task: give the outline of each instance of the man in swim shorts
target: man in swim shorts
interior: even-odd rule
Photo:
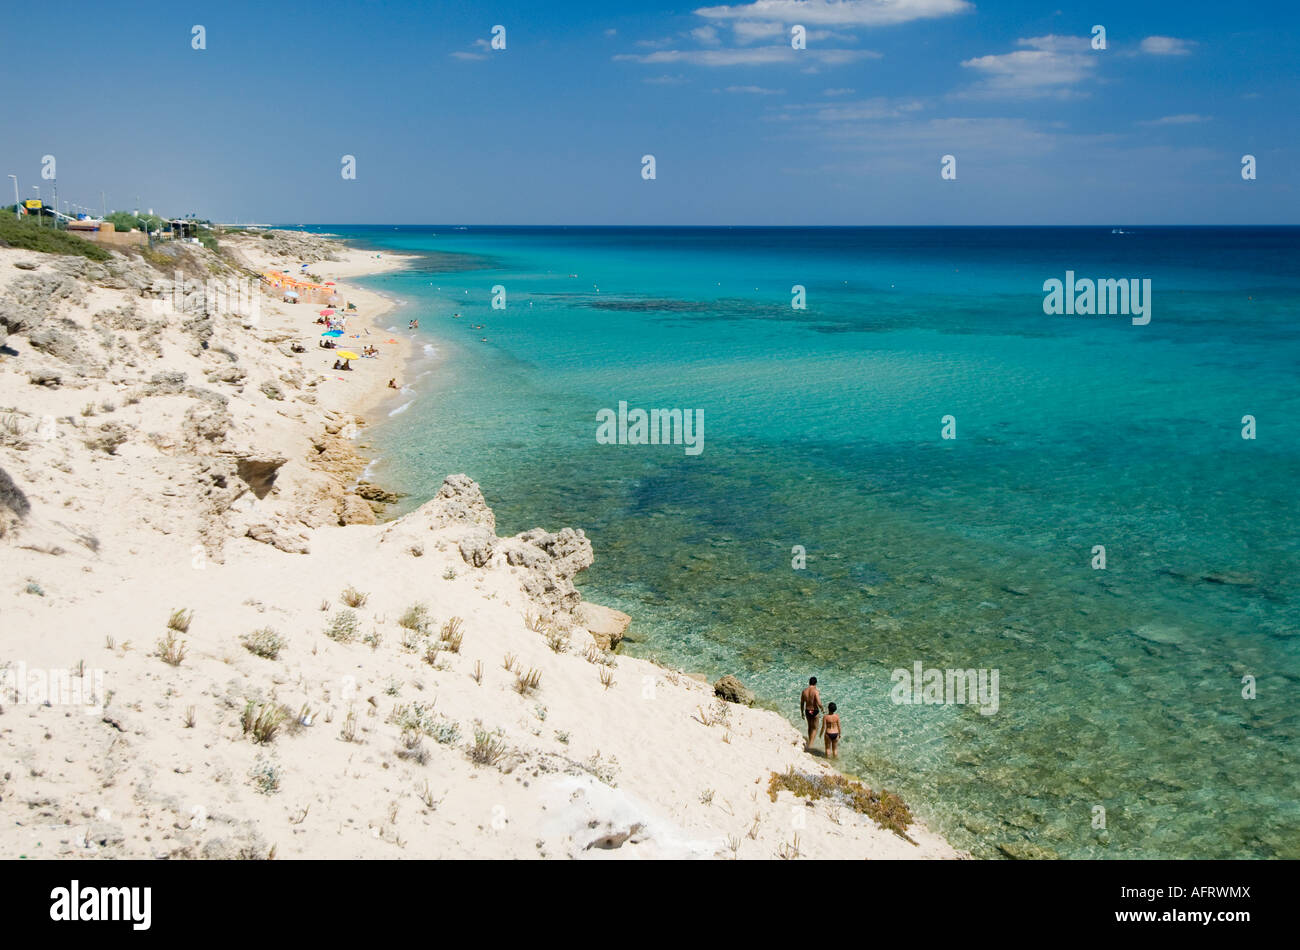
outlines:
[[[801,712],[808,727],[808,735],[804,751],[810,751],[816,732],[821,706],[820,694],[817,688],[817,678],[814,676],[809,678],[809,685],[802,691],[800,700]]]

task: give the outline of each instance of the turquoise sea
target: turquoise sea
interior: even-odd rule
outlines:
[[[1292,228],[697,228],[319,227],[370,247],[422,254],[419,267],[366,281],[408,303],[393,325],[417,316],[431,357],[414,362],[390,418],[371,432],[373,479],[421,503],[452,471],[480,481],[503,534],[537,526],[585,528],[598,557],[582,584],[586,598],[621,608],[635,618],[625,650],[715,677],[732,672],[795,722],[800,688],[814,674],[844,716],[843,767],[898,792],[933,826],[981,857],[1028,844],[1065,857],[1300,857],[1300,561],[1296,493],[1300,480],[1300,229]],[[1136,327],[1127,316],[1045,316],[1043,281],[1076,277],[1151,279],[1151,323]],[[680,445],[598,445],[595,413],[619,405],[704,411],[704,452],[690,457]],[[891,671],[924,667],[999,671],[998,712],[957,704],[895,704]],[[806,310],[791,308],[793,285],[806,288]],[[954,417],[956,439],[941,439],[944,416]],[[505,288],[505,310],[491,309],[496,285]],[[1256,438],[1241,437],[1246,415],[1255,417]],[[806,550],[806,567],[792,568],[795,545]],[[1094,568],[1096,545],[1105,546],[1106,568]]]

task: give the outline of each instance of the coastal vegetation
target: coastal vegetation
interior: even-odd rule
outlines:
[[[257,706],[251,700],[246,703],[241,718],[241,724],[244,734],[257,744],[266,744],[271,742],[289,713],[287,708],[280,704],[270,703]]]
[[[272,628],[264,627],[243,636],[240,639],[241,644],[250,652],[257,656],[273,660],[278,658],[280,651],[284,649],[287,644],[286,640]]]
[[[812,801],[825,799],[867,816],[879,825],[913,844],[918,843],[906,833],[913,820],[909,809],[899,796],[884,790],[875,792],[861,783],[839,773],[825,774],[802,772],[791,767],[784,773],[771,772],[768,789],[770,799],[775,802],[780,791],[785,790]]]
[[[18,218],[0,211],[0,246],[64,255],[80,256],[95,261],[107,261],[110,257],[110,252],[78,236],[41,223],[40,219],[28,217]]]

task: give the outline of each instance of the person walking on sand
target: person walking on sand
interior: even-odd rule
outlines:
[[[801,712],[808,726],[808,735],[804,751],[810,751],[817,730],[818,720],[821,709],[821,701],[819,692],[817,688],[817,678],[814,676],[809,678],[809,685],[802,691],[800,699]]]
[[[836,703],[832,702],[827,705],[827,714],[823,717],[821,730],[825,746],[825,753],[828,758],[838,758],[838,742],[841,736],[841,725]]]

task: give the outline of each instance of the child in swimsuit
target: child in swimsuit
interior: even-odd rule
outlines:
[[[837,713],[837,705],[832,701],[827,708],[827,714],[823,717],[822,726],[822,732],[825,742],[825,751],[828,758],[838,758],[838,743],[841,733],[840,718]]]

